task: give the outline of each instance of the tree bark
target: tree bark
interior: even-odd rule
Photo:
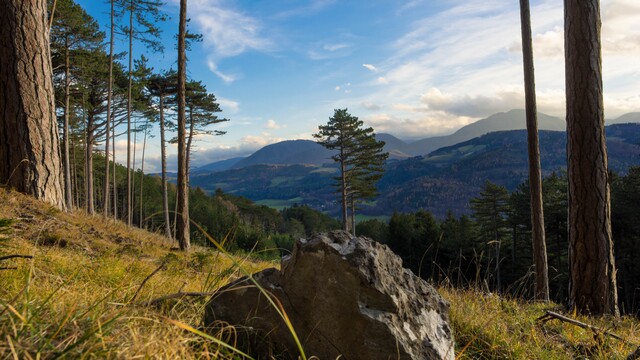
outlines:
[[[104,206],[103,211],[105,217],[108,217],[110,212],[110,193],[109,195],[110,187],[110,169],[109,165],[110,161],[109,154],[110,149],[111,115],[111,108],[113,85],[113,56],[115,35],[114,32],[114,17],[115,13],[114,4],[114,0],[110,0],[110,34],[109,57],[109,72],[107,102],[107,115],[105,137],[105,171],[103,189],[103,202]]]
[[[188,186],[187,174],[186,123],[185,109],[186,101],[186,45],[185,41],[186,35],[186,22],[187,0],[180,0],[180,14],[178,40],[178,91],[177,95],[178,105],[178,141],[177,208],[176,236],[181,250],[189,250],[190,246],[190,230],[188,200],[189,191]]]
[[[131,133],[132,91],[132,75],[133,59],[132,55],[133,47],[133,22],[134,2],[131,0],[130,3],[129,36],[129,55],[128,82],[127,129],[127,194],[126,198],[127,206],[126,204],[127,212],[127,223],[130,227],[132,224],[132,210],[133,198],[132,194],[133,190],[132,188],[131,161]]]
[[[70,105],[70,60],[68,38],[67,36],[65,47],[65,73],[64,116],[63,132],[64,170],[64,183],[66,207],[70,210],[73,206],[72,201],[71,173],[70,168],[69,139],[70,132],[69,129]]]
[[[2,88],[0,99],[0,183],[14,188],[48,202],[61,209],[65,207],[58,133],[56,118],[49,47],[46,0],[0,0],[0,81]]]
[[[159,97],[160,119],[160,130],[161,152],[162,193],[163,199],[163,209],[165,225],[165,235],[168,239],[172,239],[172,235],[171,228],[169,212],[168,195],[166,171],[166,154],[165,137],[164,114],[164,96],[161,91]]]
[[[522,40],[526,110],[526,123],[528,138],[529,181],[530,185],[531,212],[533,253],[536,278],[535,298],[545,302],[549,302],[548,268],[544,221],[539,143],[537,117],[537,110],[535,88],[535,81],[531,29],[529,0],[520,0]]]
[[[565,0],[565,55],[568,176],[569,211],[568,216],[570,283],[569,296],[570,306],[582,313],[619,315],[617,303],[616,274],[611,231],[611,217],[607,154],[605,139],[602,85],[602,69],[600,36],[601,20],[598,0]]]

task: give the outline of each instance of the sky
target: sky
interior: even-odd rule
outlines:
[[[220,116],[231,120],[214,128],[228,132],[223,136],[199,136],[192,160],[194,167],[237,156],[246,156],[265,145],[289,139],[308,139],[333,115],[334,109],[344,108],[380,133],[389,133],[406,140],[449,134],[463,126],[496,113],[524,107],[519,1],[509,0],[188,0],[189,30],[203,34],[203,42],[194,45],[189,55],[188,74],[192,80],[202,81],[217,98],[223,111]],[[605,117],[613,119],[623,114],[640,110],[640,3],[636,0],[601,0],[603,69]],[[558,0],[530,0],[538,110],[551,115],[564,117],[563,1]],[[161,25],[164,54],[152,54],[139,45],[134,50],[134,58],[146,53],[157,72],[176,65],[175,38],[178,26],[179,0],[167,0],[163,9],[171,18]],[[103,0],[77,0],[107,31],[109,6]],[[145,172],[159,171],[159,141],[157,136],[149,141],[145,162]],[[124,162],[125,138],[117,140],[117,162]],[[169,145],[169,169],[176,170],[175,146]],[[117,50],[124,51],[127,45],[120,39]]]

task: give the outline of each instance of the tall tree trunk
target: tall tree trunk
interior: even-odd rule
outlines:
[[[64,116],[63,133],[64,155],[64,183],[66,207],[71,210],[73,206],[72,201],[71,174],[70,169],[69,138],[70,134],[69,129],[70,105],[70,61],[68,37],[65,40],[65,69]]]
[[[110,196],[109,192],[110,188],[110,177],[109,156],[110,146],[111,108],[113,85],[113,63],[114,41],[114,0],[110,0],[110,34],[109,57],[109,72],[107,102],[107,115],[105,137],[105,171],[103,189],[104,216],[108,218],[110,211]]]
[[[87,118],[85,138],[85,205],[87,214],[91,215],[95,214],[94,194],[93,173],[93,156],[94,136],[93,132],[94,122],[93,116],[91,115]]]
[[[113,216],[114,220],[118,220],[118,203],[117,180],[116,162],[115,147],[115,127],[112,127],[112,149],[113,183]]]
[[[525,91],[526,111],[526,120],[528,140],[529,181],[530,185],[531,213],[533,252],[536,279],[535,294],[536,299],[549,302],[548,270],[544,220],[540,158],[537,118],[537,110],[535,88],[535,81],[531,29],[529,0],[520,0],[521,25],[522,37]]]
[[[61,209],[65,209],[65,199],[62,184],[62,175],[51,66],[49,47],[46,0],[1,0],[2,8],[0,12],[0,79],[2,90],[0,97],[0,183],[7,185],[46,201]]]
[[[611,228],[610,194],[605,136],[602,87],[602,69],[600,35],[601,25],[599,0],[565,0],[565,55],[568,179],[569,211],[568,215],[570,282],[569,296],[570,306],[582,313],[619,315],[617,300],[616,275]]]
[[[347,207],[347,192],[346,169],[346,165],[342,159],[340,163],[341,169],[341,200],[342,222],[343,230],[348,231]],[[341,154],[343,151],[341,148],[340,150]]]
[[[177,95],[178,105],[178,148],[177,211],[176,236],[181,250],[189,250],[190,246],[190,232],[188,198],[189,193],[187,176],[186,129],[186,118],[185,114],[186,96],[186,22],[187,0],[180,0],[180,14],[178,40],[178,91]]]
[[[132,87],[132,75],[133,59],[132,55],[133,47],[133,23],[134,1],[130,0],[130,7],[129,30],[129,55],[128,82],[127,128],[127,194],[126,198],[127,206],[126,204],[127,212],[127,224],[132,226],[132,199],[131,158],[131,131]]]
[[[159,97],[160,117],[160,130],[161,152],[161,169],[162,183],[163,209],[165,225],[165,235],[168,239],[172,239],[171,225],[170,220],[169,213],[168,194],[166,172],[166,154],[165,137],[164,114],[164,95],[161,93]]]
[[[147,129],[145,126],[143,144],[141,159],[141,165],[140,188],[140,197],[139,222],[139,226],[142,230],[143,226],[143,218],[144,220],[143,211],[143,191],[144,169],[144,160],[146,147],[147,133]]]

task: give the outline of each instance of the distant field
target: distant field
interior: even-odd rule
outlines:
[[[263,205],[279,210],[288,207],[292,207],[295,203],[300,204],[304,199],[300,197],[284,200],[280,199],[267,199],[256,201],[256,204]]]
[[[386,215],[373,216],[367,215],[361,215],[357,214],[356,217],[356,222],[358,223],[363,221],[375,219],[378,220],[385,222],[388,222],[390,218],[390,216]]]

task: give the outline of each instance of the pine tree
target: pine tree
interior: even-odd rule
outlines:
[[[340,174],[336,179],[341,198],[342,226],[344,231],[349,231],[348,208],[351,204],[352,214],[355,218],[355,205],[358,200],[376,196],[375,183],[382,174],[384,162],[389,155],[382,152],[384,142],[377,141],[372,128],[363,128],[363,122],[356,117],[349,114],[347,109],[336,109],[326,125],[319,125],[319,132],[313,135],[321,145],[330,150],[338,150],[331,158],[339,164]]]

